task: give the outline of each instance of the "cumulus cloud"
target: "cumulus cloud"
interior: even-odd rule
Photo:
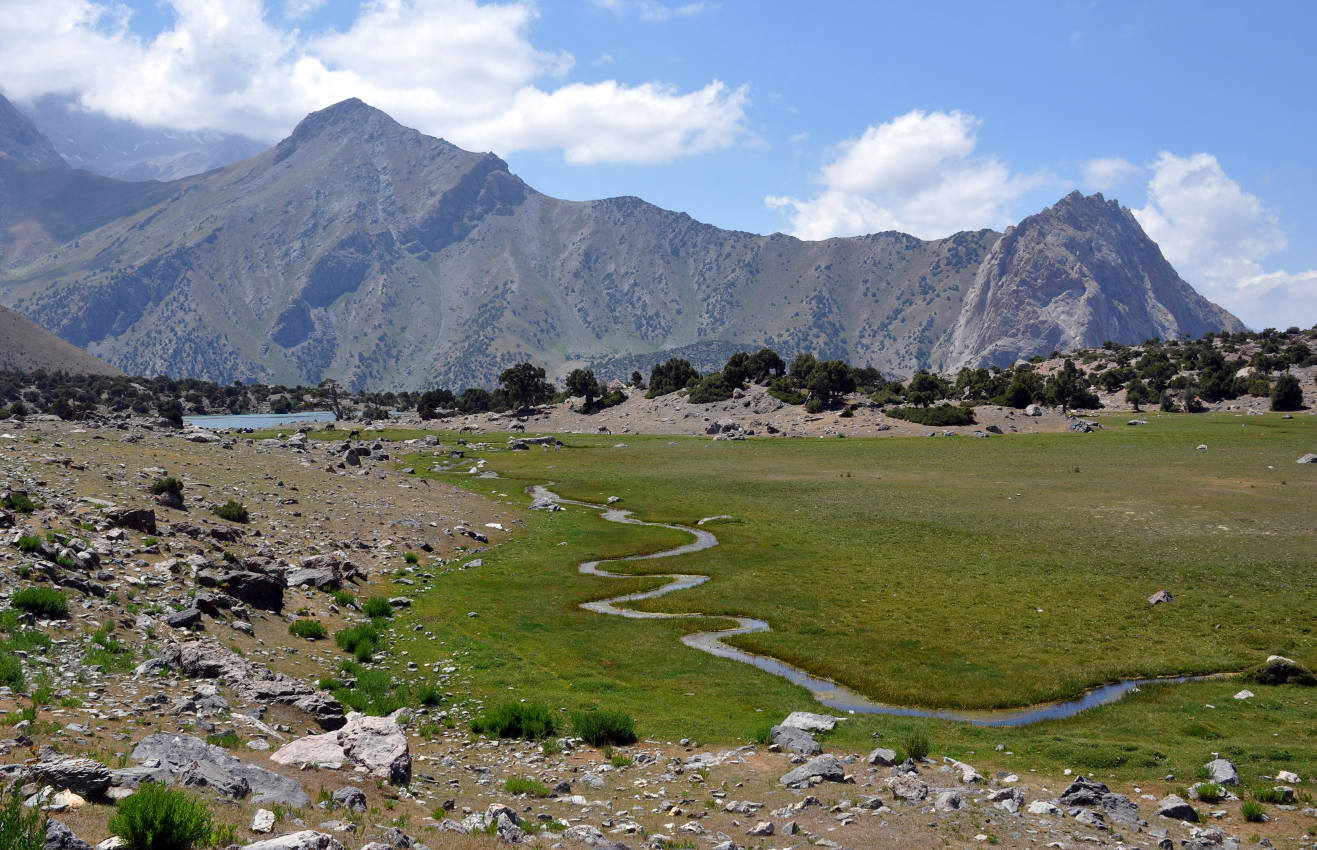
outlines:
[[[674,18],[693,17],[717,11],[720,7],[720,3],[704,1],[674,4],[661,2],[657,0],[595,0],[595,5],[618,14],[635,13],[642,21],[655,22],[667,21]]]
[[[823,189],[810,200],[770,195],[765,203],[788,214],[792,233],[806,240],[898,229],[925,238],[938,238],[959,230],[1003,226],[1011,222],[1009,204],[1048,179],[1043,175],[1016,175],[993,157],[974,156],[979,120],[961,112],[927,112],[915,110],[883,124],[869,127],[859,138],[841,143],[836,157],[822,168],[817,178]]]
[[[283,22],[314,11],[323,0],[259,0],[169,0],[174,21],[156,36],[143,39],[131,33],[126,8],[109,0],[10,0],[0,21],[0,78],[9,97],[26,101],[48,93],[73,94],[83,108],[144,124],[184,130],[226,130],[271,141],[283,135],[306,113],[355,95],[410,125],[468,147],[500,151],[561,148],[571,162],[659,162],[729,146],[743,131],[748,92],[716,81],[689,93],[658,82],[632,86],[610,81],[589,85],[563,83],[574,57],[538,50],[528,36],[536,11],[528,2],[481,4],[473,0],[366,0],[347,29],[307,35]]]
[[[1120,157],[1109,157],[1091,160],[1083,166],[1083,178],[1085,186],[1098,192],[1110,192],[1125,184],[1127,180],[1142,172],[1142,168]]]
[[[1276,216],[1228,175],[1214,156],[1202,153],[1183,158],[1163,151],[1152,165],[1146,206],[1132,211],[1142,226],[1184,278],[1208,297],[1231,310],[1252,327],[1310,326],[1317,318],[1317,269],[1294,273],[1264,268],[1266,259],[1286,246],[1286,236]]]

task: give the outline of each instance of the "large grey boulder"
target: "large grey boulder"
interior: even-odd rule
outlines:
[[[844,765],[834,756],[830,754],[823,754],[812,759],[785,774],[780,778],[779,783],[786,785],[793,785],[809,781],[812,777],[817,776],[824,780],[839,782],[843,781],[846,775]]]
[[[1110,793],[1108,787],[1103,783],[1084,776],[1080,776],[1074,780],[1061,795],[1059,799],[1062,806],[1083,806],[1090,807],[1100,805],[1103,794]]]
[[[1169,795],[1158,802],[1157,809],[1157,814],[1162,817],[1172,818],[1180,821],[1195,822],[1199,820],[1197,811],[1187,802],[1176,795]]]
[[[370,775],[387,780],[396,785],[403,786],[411,782],[411,761],[406,734],[393,717],[369,717],[353,713],[342,728],[333,732],[310,736],[286,744],[269,757],[277,763],[304,766],[339,767],[351,763],[365,768]]]
[[[773,726],[770,732],[771,743],[784,750],[801,755],[810,756],[821,753],[822,749],[817,740],[809,733],[797,727],[783,725]]]
[[[258,766],[242,762],[227,751],[193,736],[184,735],[156,734],[143,739],[133,751],[132,759],[143,762],[151,760],[175,782],[191,787],[208,788],[229,798],[240,799],[248,797],[255,803],[283,804],[293,808],[309,805],[310,799],[296,781]]]
[[[896,753],[893,749],[881,747],[877,747],[868,754],[865,759],[866,763],[872,766],[893,766],[896,762]]]
[[[352,786],[345,786],[335,790],[332,795],[332,800],[334,807],[356,812],[365,812],[367,808],[367,799],[363,790]]]
[[[104,794],[111,782],[111,772],[108,767],[94,759],[62,755],[46,748],[37,764],[27,770],[26,775],[28,781],[51,785],[58,789],[68,789],[84,797],[96,798]]]
[[[302,831],[260,841],[243,846],[242,850],[344,850],[343,845],[335,838],[327,834],[311,830]]]
[[[1133,824],[1139,823],[1137,804],[1128,797],[1117,793],[1108,793],[1101,796],[1101,808],[1112,821]]]
[[[221,577],[220,584],[229,595],[255,608],[274,613],[281,613],[283,606],[284,582],[279,578],[263,573],[247,571],[234,571]]]
[[[1219,785],[1239,785],[1239,776],[1234,764],[1227,759],[1216,758],[1203,766],[1210,774],[1211,780]]]
[[[75,836],[71,830],[60,821],[52,819],[48,821],[43,850],[92,850],[91,845]]]

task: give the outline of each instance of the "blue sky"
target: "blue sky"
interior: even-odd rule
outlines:
[[[1132,210],[1187,280],[1255,327],[1317,323],[1317,173],[1314,169],[1317,5],[1310,2],[1035,2],[890,4],[638,0],[478,3],[474,0],[131,0],[9,0],[0,29],[0,91],[19,101],[51,92],[73,93],[85,108],[157,126],[231,130],[274,142],[306,112],[356,94],[404,123],[470,148],[495,150],[533,187],[576,200],[630,193],[723,227],[814,238],[897,228],[929,239],[967,228],[1007,226],[1076,188],[1117,198]]]

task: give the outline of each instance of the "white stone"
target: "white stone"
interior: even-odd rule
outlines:
[[[272,831],[275,823],[275,816],[272,811],[265,809],[258,809],[254,815],[250,826],[250,830],[255,833],[262,834],[267,834]]]

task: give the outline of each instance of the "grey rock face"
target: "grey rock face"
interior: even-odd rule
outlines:
[[[47,825],[47,830],[43,850],[92,850],[91,845],[75,836],[69,828],[59,821],[52,819]]]
[[[1100,805],[1103,795],[1110,793],[1108,788],[1105,784],[1081,775],[1062,793],[1059,799],[1062,806],[1085,806],[1089,807]]]
[[[327,834],[308,830],[298,832],[256,842],[244,846],[242,850],[344,850],[343,846],[338,840]]]
[[[411,761],[406,734],[394,719],[387,717],[369,717],[353,714],[339,730],[319,735],[308,736],[285,745],[269,757],[280,764],[313,765],[336,767],[351,763],[365,768],[370,775],[387,780],[396,785],[408,785],[411,775]]]
[[[343,808],[357,812],[365,812],[367,808],[367,801],[364,791],[352,786],[346,786],[335,790],[332,795],[333,804],[337,808]]]
[[[873,766],[893,766],[896,762],[896,752],[889,748],[877,747],[869,753],[865,760],[866,763]]]
[[[1217,758],[1204,765],[1205,769],[1210,772],[1211,780],[1219,785],[1239,785],[1239,775],[1233,763],[1223,758]]]

